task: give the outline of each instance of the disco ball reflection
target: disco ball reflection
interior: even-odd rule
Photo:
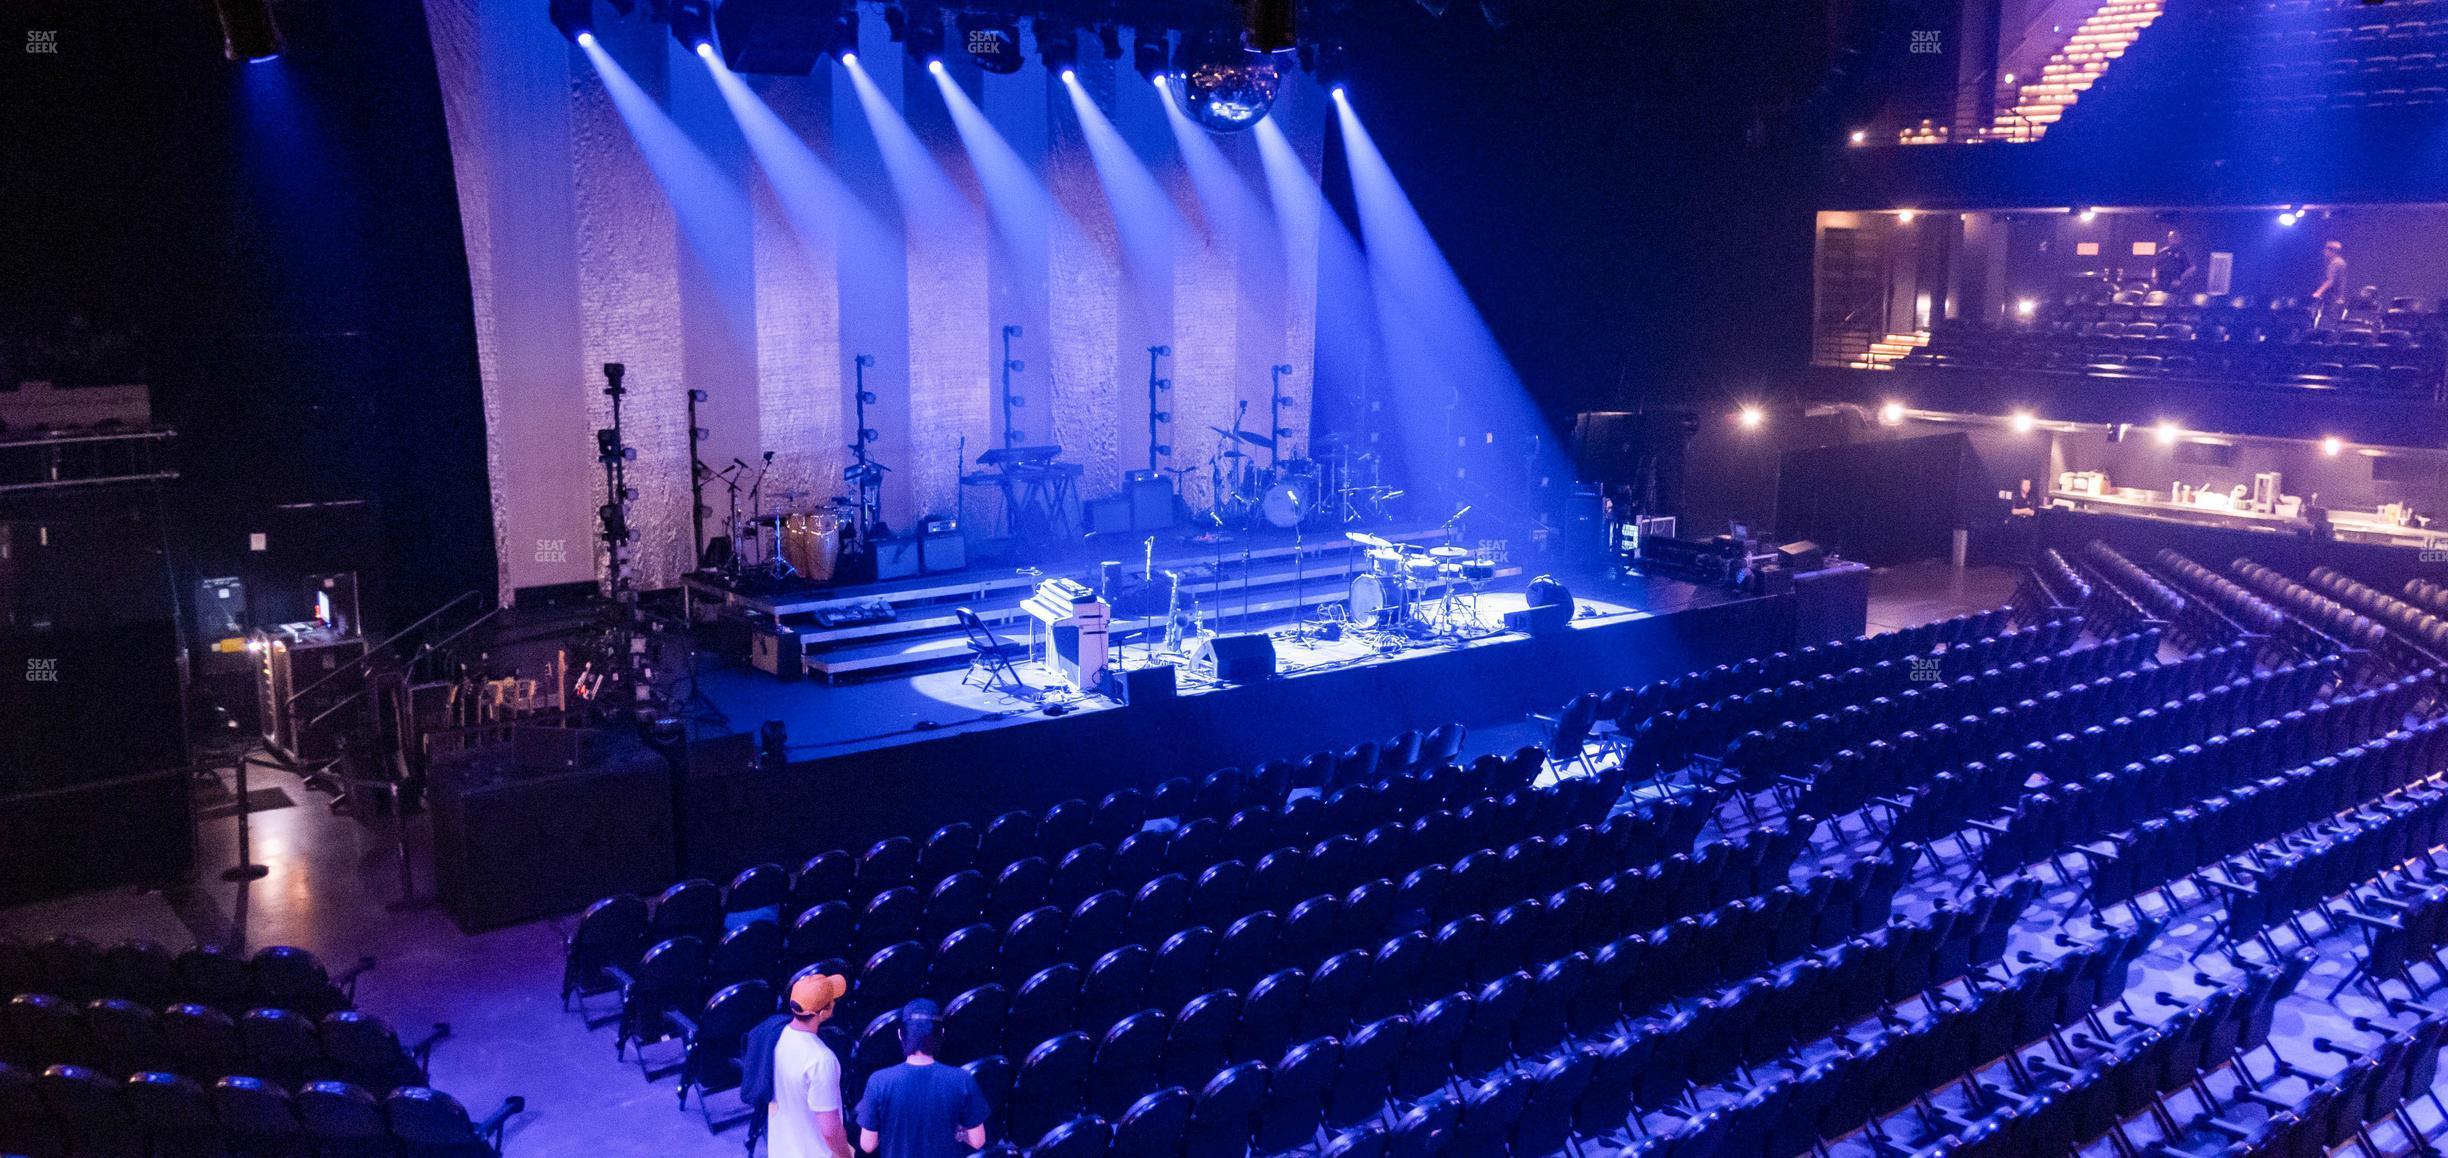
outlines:
[[[1236,60],[1198,64],[1181,78],[1187,115],[1210,132],[1228,133],[1248,130],[1267,115],[1281,85],[1281,70],[1274,55],[1246,51]]]

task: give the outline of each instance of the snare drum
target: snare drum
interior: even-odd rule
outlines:
[[[1405,572],[1412,581],[1418,583],[1434,583],[1440,571],[1440,561],[1432,556],[1426,555],[1415,555],[1405,558]]]
[[[1402,552],[1392,549],[1380,548],[1371,550],[1367,556],[1369,565],[1368,570],[1369,575],[1385,578],[1397,578],[1402,575],[1404,556]]]
[[[1473,558],[1464,561],[1461,566],[1463,578],[1473,583],[1484,583],[1494,579],[1498,568],[1496,561],[1490,558]]]

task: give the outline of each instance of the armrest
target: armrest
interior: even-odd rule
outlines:
[[[2196,877],[2200,884],[2226,892],[2238,893],[2247,896],[2258,896],[2258,890],[2250,886],[2207,876]]]
[[[1990,833],[1998,835],[2007,835],[2011,830],[2008,825],[1975,819],[1967,822],[1968,826]]]
[[[693,1041],[697,1032],[697,1026],[694,1020],[677,1010],[667,1010],[664,1014],[665,1021],[678,1031],[685,1039]]]
[[[409,1047],[411,1056],[420,1070],[426,1069],[433,1049],[438,1043],[451,1035],[452,1029],[448,1022],[438,1022],[433,1025],[433,1032]]]
[[[2396,919],[2377,917],[2347,909],[2331,911],[2334,917],[2360,924],[2376,929],[2399,931],[2403,929],[2403,924]]]
[[[525,1110],[525,1102],[523,1096],[513,1095],[506,1098],[491,1114],[475,1125],[476,1132],[493,1144],[498,1149],[501,1134],[509,1118]]]
[[[370,955],[360,957],[354,964],[334,977],[333,981],[353,1002],[355,998],[355,986],[359,977],[377,965],[377,958]]]
[[[619,988],[625,991],[636,983],[625,967],[614,965],[607,965],[603,967],[604,972],[614,980]]]
[[[1551,728],[1557,725],[1560,718],[1556,715],[1532,712],[1527,714],[1528,718]]]

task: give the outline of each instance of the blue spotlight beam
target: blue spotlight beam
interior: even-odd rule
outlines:
[[[1064,83],[1114,215],[1134,275],[1142,280],[1169,279],[1176,246],[1186,224],[1148,169],[1075,79]]]
[[[1446,501],[1499,507],[1499,513],[1524,521],[1531,513],[1485,484],[1493,466],[1532,459],[1528,481],[1543,483],[1571,477],[1536,406],[1347,99],[1334,98],[1375,300],[1388,383],[1394,388],[1388,400],[1416,472],[1431,471]],[[1534,455],[1516,453],[1529,445],[1540,448]]]
[[[1199,127],[1179,108],[1170,84],[1156,85],[1161,103],[1190,176],[1209,229],[1233,229],[1255,217],[1256,204],[1246,184],[1208,132]]]
[[[970,215],[973,207],[955,186],[903,116],[854,57],[842,62],[854,85],[859,98],[915,239],[924,240],[924,222],[953,220]]]
[[[744,219],[749,211],[744,189],[721,170],[591,36],[581,39],[581,48],[588,56],[673,210],[682,234],[699,253],[715,257],[727,251],[732,224]]]
[[[1065,226],[1044,185],[968,95],[944,70],[931,70],[982,187],[1001,239],[1020,269],[1039,275],[1047,268],[1049,231]]]
[[[824,249],[840,245],[875,245],[891,243],[891,234],[837,176],[742,78],[716,58],[706,64],[772,187],[795,233],[811,248]]]

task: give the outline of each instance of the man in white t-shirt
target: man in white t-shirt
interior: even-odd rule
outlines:
[[[852,1150],[844,1124],[839,1060],[817,1033],[849,983],[841,976],[810,973],[795,979],[790,990],[790,1023],[777,1037],[774,1059],[774,1100],[768,1109],[768,1153],[771,1158],[852,1158]]]

